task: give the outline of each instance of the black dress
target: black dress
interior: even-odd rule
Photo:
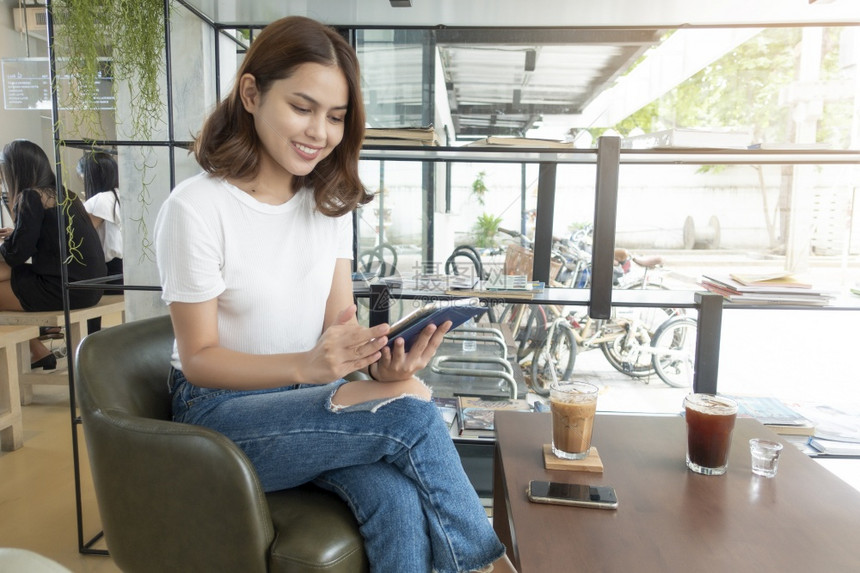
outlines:
[[[58,206],[45,209],[39,191],[28,189],[23,191],[15,206],[15,226],[13,232],[0,247],[0,254],[12,269],[11,286],[23,309],[31,312],[63,309],[60,246],[60,230],[57,217]],[[76,200],[70,210],[73,214],[71,221],[74,255],[67,264],[68,280],[72,282],[106,276],[104,256],[98,235],[80,201]],[[97,304],[102,295],[102,290],[69,289],[70,308],[83,308]],[[69,214],[63,213],[63,224],[69,229]]]

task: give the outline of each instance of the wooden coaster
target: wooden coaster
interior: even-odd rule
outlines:
[[[549,470],[558,470],[579,471],[599,473],[603,473],[603,463],[596,448],[592,446],[588,456],[580,460],[567,460],[556,457],[553,452],[550,444],[544,444],[543,449],[545,468]]]

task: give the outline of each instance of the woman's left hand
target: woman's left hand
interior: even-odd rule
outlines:
[[[375,363],[369,366],[371,377],[382,382],[393,382],[408,379],[418,371],[426,367],[435,354],[445,335],[451,328],[451,322],[447,321],[438,327],[432,324],[428,325],[415,339],[409,351],[405,351],[404,342],[402,338],[395,339],[392,348],[382,347],[382,357]]]

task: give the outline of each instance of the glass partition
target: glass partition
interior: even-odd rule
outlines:
[[[591,146],[594,137],[609,132],[628,138],[625,147],[700,147],[795,146],[824,149],[858,149],[858,26],[807,27],[651,29],[519,29],[357,30],[355,43],[363,66],[363,83],[370,127],[396,127],[429,125],[418,106],[436,105],[430,117],[437,131],[445,131],[455,146],[488,136],[546,137]],[[432,100],[426,96],[434,90],[443,92]]]
[[[422,207],[425,194],[422,175],[428,167],[420,162],[361,161],[360,174],[367,190],[376,195],[374,201],[357,209],[356,228],[358,251],[357,271],[371,272],[386,276],[396,275],[410,276],[418,271],[423,260],[422,252],[425,245],[423,232],[424,212]],[[379,269],[384,262],[385,268]]]
[[[576,148],[593,148],[600,135],[618,135],[625,150],[699,150],[702,164],[627,165],[622,157],[618,200],[616,246],[642,258],[654,254],[688,269],[687,289],[701,268],[739,266],[811,272],[836,265],[832,280],[854,281],[860,247],[855,199],[858,168],[850,161],[817,164],[813,155],[860,149],[860,31],[857,26],[780,26],[671,29],[519,29],[357,30],[356,40],[362,66],[369,127],[412,127],[432,125],[449,146],[472,146],[487,138],[520,137],[519,147],[546,146],[544,138]],[[424,179],[424,196],[387,183],[395,172],[386,172],[386,192],[372,217],[377,230],[368,225],[360,239],[364,244],[373,233],[382,241],[378,227],[419,229],[412,206],[423,200],[424,234],[418,239],[437,265],[458,244],[478,245],[491,259],[499,237],[483,237],[488,226],[512,227],[533,239],[538,165],[516,163],[517,151],[511,150],[512,163],[451,163],[444,178]],[[594,209],[595,166],[566,164],[557,166],[552,235],[587,245]],[[793,152],[784,164],[774,162],[722,165],[717,150]],[[365,183],[380,189],[378,166]],[[418,101],[433,108],[420,118],[415,107]],[[394,208],[401,200],[411,208]],[[385,161],[388,170],[399,162]]]
[[[517,138],[520,149],[594,149],[601,134],[622,137],[622,161],[618,201],[616,246],[641,255],[655,254],[679,260],[704,257],[711,264],[732,264],[741,255],[747,265],[809,271],[838,264],[840,281],[855,281],[859,239],[855,204],[857,168],[851,161],[815,162],[815,155],[860,150],[860,25],[813,26],[650,28],[344,28],[359,53],[368,128],[433,127],[436,143],[450,149],[489,143],[487,138]],[[509,228],[533,240],[536,223],[538,167],[533,152],[525,162],[511,149],[509,162],[426,161],[362,160],[362,180],[378,199],[357,213],[357,254],[389,244],[399,257],[398,270],[440,270],[456,245],[476,245],[495,265],[502,259],[500,247],[514,240],[494,229]],[[181,141],[194,137],[218,95],[223,97],[237,66],[260,26],[213,29],[182,9],[173,17],[172,138]],[[595,166],[589,162],[556,164],[555,203],[551,234],[587,249],[594,210]],[[623,152],[692,148],[702,154],[702,164],[626,164]],[[721,165],[720,150],[792,152],[786,163]],[[108,140],[125,132],[121,123],[102,116]],[[64,139],[89,138],[89,133],[65,132]],[[153,139],[167,138],[165,123],[154,132]],[[127,107],[127,98],[120,92],[117,106]],[[159,161],[158,170],[177,168]]]
[[[432,76],[432,68],[428,71],[424,63],[433,56],[429,44],[432,32],[425,30],[358,30],[355,34],[355,45],[362,72],[362,89],[365,103],[368,126],[382,128],[417,127],[432,125],[433,104],[428,98],[428,81]]]

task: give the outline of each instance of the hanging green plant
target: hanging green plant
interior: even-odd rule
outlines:
[[[164,0],[54,0],[50,5],[54,26],[54,46],[59,72],[72,78],[70,89],[61,94],[60,106],[75,111],[74,120],[96,131],[87,134],[93,140],[104,136],[105,130],[98,118],[100,107],[98,85],[105,77],[112,77],[114,89],[121,84],[129,84],[131,132],[136,139],[145,140],[150,138],[155,126],[162,122],[165,105],[160,95],[159,80],[164,74]]]
[[[68,264],[74,261],[84,264],[80,249],[83,239],[76,241],[74,237],[73,218],[74,216],[71,212],[72,200],[66,195],[63,201],[60,205],[63,210],[66,217],[66,233],[68,238],[67,251],[67,257],[63,264]]]
[[[53,20],[53,42],[57,75],[70,78],[67,90],[57,89],[59,107],[70,112],[59,114],[55,131],[63,142],[69,132],[92,143],[109,138],[103,120],[106,116],[98,85],[104,80],[110,78],[115,101],[119,86],[128,86],[129,108],[125,130],[134,141],[149,141],[156,127],[163,123],[166,106],[161,97],[160,81],[165,71],[164,43],[165,35],[164,0],[55,0],[48,4]],[[154,258],[145,219],[151,202],[147,186],[151,179],[149,172],[154,166],[146,153],[135,159],[135,165],[141,176],[142,188],[138,198],[140,214],[130,219],[137,222],[143,237],[141,258]],[[74,237],[68,236],[70,256],[74,258],[76,250]],[[65,180],[72,170],[59,165]],[[120,121],[116,114],[111,114],[113,121]]]
[[[137,196],[137,204],[140,208],[138,216],[129,219],[137,224],[139,233],[141,237],[141,249],[140,262],[147,260],[154,261],[154,244],[149,235],[146,219],[152,204],[152,198],[149,191],[151,180],[150,170],[157,166],[157,160],[153,160],[154,152],[152,148],[148,146],[139,160],[136,164],[141,176],[141,181],[140,190]]]

